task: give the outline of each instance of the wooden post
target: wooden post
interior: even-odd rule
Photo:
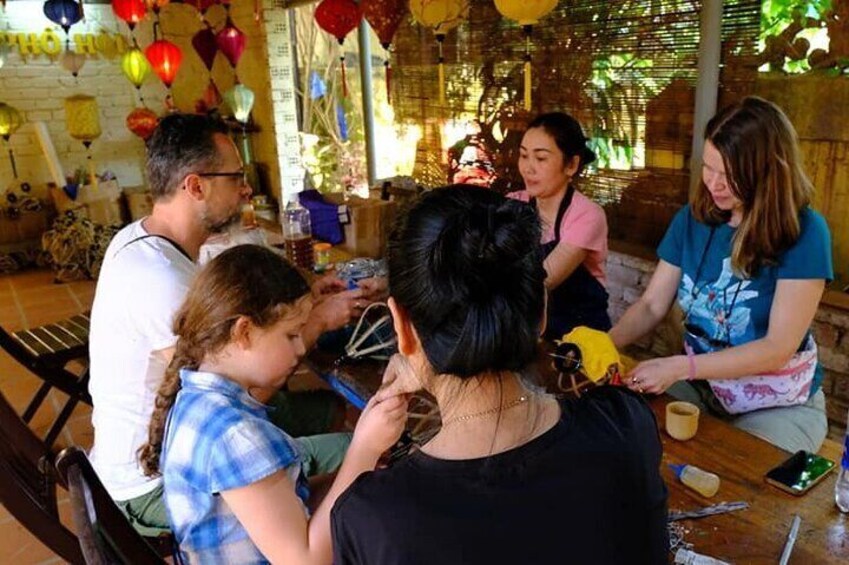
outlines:
[[[707,123],[716,112],[718,94],[721,51],[721,32],[723,5],[723,0],[704,0],[700,16],[700,36],[698,60],[698,77],[696,86],[692,146],[690,165],[690,193],[698,189],[701,177],[702,155],[704,144],[704,131]]]
[[[368,179],[369,189],[376,184],[376,158],[372,76],[372,67],[370,41],[370,26],[363,17],[358,28],[359,67],[362,93],[362,107]]]

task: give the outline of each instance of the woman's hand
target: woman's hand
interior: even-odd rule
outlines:
[[[682,355],[666,357],[648,360],[640,363],[626,375],[624,382],[631,390],[641,393],[661,394],[676,382],[687,378],[689,369],[687,357]]]

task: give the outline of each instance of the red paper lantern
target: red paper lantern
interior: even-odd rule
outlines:
[[[357,27],[362,18],[362,13],[359,7],[354,0],[322,0],[315,11],[315,20],[322,29],[336,38],[341,45],[346,35]]]
[[[359,25],[362,18],[362,13],[357,3],[352,0],[323,0],[315,10],[315,20],[321,28],[332,35],[337,39],[340,46],[344,43],[345,36]],[[342,76],[342,95],[346,98],[348,93],[345,72],[345,56],[340,47],[340,65]]]
[[[216,35],[210,26],[206,26],[195,34],[192,39],[192,45],[208,70],[211,70],[216,55],[218,51],[218,47],[216,39]]]
[[[140,107],[135,109],[126,117],[126,125],[131,132],[145,140],[146,140],[152,135],[158,124],[159,118],[153,111],[145,107]]]
[[[367,21],[375,31],[383,47],[388,49],[398,28],[408,12],[408,5],[407,0],[362,0],[360,5],[362,10],[363,15]]]
[[[154,42],[146,48],[145,54],[154,71],[169,89],[176,75],[182,61],[182,53],[179,47],[173,43],[163,39]]]
[[[216,34],[216,42],[219,49],[229,61],[231,66],[235,67],[241,57],[246,45],[246,37],[244,33],[235,26],[228,16],[225,26]]]
[[[364,17],[375,31],[383,47],[388,51],[393,38],[398,28],[405,17],[408,9],[407,0],[361,0],[360,4]],[[386,82],[387,101],[391,102],[391,67],[388,56],[384,62]]]
[[[131,31],[134,29],[135,25],[143,19],[147,10],[144,0],[112,0],[112,8],[117,17],[126,22]]]

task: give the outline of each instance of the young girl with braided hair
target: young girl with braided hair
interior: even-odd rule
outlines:
[[[380,454],[398,440],[406,419],[406,397],[402,395],[368,403],[360,417],[349,450],[329,491],[310,518],[307,508],[309,489],[302,470],[297,443],[268,420],[267,407],[253,398],[258,391],[283,385],[305,352],[300,333],[311,306],[308,285],[294,268],[269,249],[247,244],[229,249],[211,261],[197,277],[173,323],[178,340],[174,357],[159,391],[150,425],[149,442],[140,449],[140,463],[147,474],[162,474],[166,508],[183,556],[189,563],[246,562],[331,563],[329,512],[336,498],[362,472],[374,469]]]

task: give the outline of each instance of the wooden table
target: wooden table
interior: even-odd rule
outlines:
[[[692,510],[722,501],[744,501],[750,504],[750,509],[730,513],[681,521],[686,529],[685,540],[693,544],[695,551],[735,563],[777,563],[781,555],[794,513],[801,517],[801,524],[790,562],[802,564],[849,563],[849,516],[840,514],[834,503],[833,490],[838,472],[833,472],[801,498],[787,494],[765,483],[763,477],[767,471],[788,457],[788,453],[709,415],[701,415],[697,436],[687,442],[676,441],[661,431],[664,452],[661,472],[669,488],[669,508],[680,510]],[[689,463],[721,476],[719,494],[708,500],[680,483],[667,465]],[[650,402],[662,430],[665,425],[665,406],[671,400],[667,397],[657,397]],[[840,456],[832,442],[822,453],[834,461]]]
[[[790,455],[786,452],[709,415],[702,414],[696,437],[682,443],[660,431],[664,450],[661,473],[669,487],[669,510],[694,510],[720,502],[745,501],[751,506],[746,510],[681,521],[685,529],[685,541],[693,544],[693,550],[729,562],[745,564],[778,564],[794,514],[798,514],[802,520],[790,562],[802,564],[849,563],[849,516],[840,514],[834,503],[833,490],[837,475],[836,470],[801,498],[787,494],[765,483],[763,475]],[[335,365],[337,355],[314,350],[307,359],[309,365],[355,405],[370,396],[380,385],[383,363],[372,361]],[[716,474],[722,479],[718,495],[707,499],[681,484],[667,464],[689,463]],[[660,429],[665,427],[665,406],[672,399],[662,396],[649,399]],[[830,441],[820,453],[837,462],[841,454],[836,443]],[[554,381],[544,370],[541,384],[551,389]]]

